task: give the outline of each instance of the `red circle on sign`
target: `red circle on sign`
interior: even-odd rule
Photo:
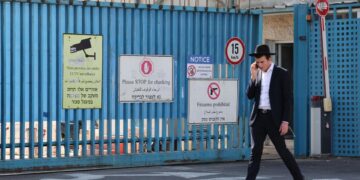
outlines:
[[[196,67],[194,65],[190,65],[188,68],[187,72],[189,76],[194,76],[196,73]]]
[[[244,57],[245,51],[245,46],[243,42],[240,38],[236,37],[230,38],[227,42],[225,49],[226,58],[229,63],[235,65],[241,63]],[[230,48],[232,49],[229,49]]]
[[[316,11],[318,15],[322,16],[326,16],[329,10],[329,5],[328,0],[318,0],[316,3]]]
[[[213,82],[209,84],[207,92],[208,93],[208,97],[211,99],[215,100],[216,99],[220,96],[220,86],[215,82]]]
[[[152,74],[153,70],[153,64],[151,60],[147,58],[144,58],[141,64],[140,63],[141,74],[144,76],[148,76]]]

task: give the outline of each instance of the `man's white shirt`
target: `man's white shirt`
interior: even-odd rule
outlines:
[[[258,108],[261,109],[268,109],[270,110],[271,108],[269,96],[269,92],[270,84],[271,79],[274,66],[274,63],[272,63],[269,68],[266,72],[262,71],[261,74],[261,89],[260,100]]]

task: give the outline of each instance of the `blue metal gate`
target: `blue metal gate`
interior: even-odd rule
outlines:
[[[360,20],[357,16],[357,12],[352,9],[360,8],[360,4],[348,4],[344,5],[330,5],[330,10],[331,14],[327,15],[326,20],[329,65],[330,91],[333,103],[332,120],[332,154],[338,156],[360,156],[360,106],[359,102],[360,90],[360,76],[359,65],[360,54],[359,31]],[[323,77],[321,59],[321,47],[319,18],[314,8],[310,9],[304,5],[296,6],[295,13],[295,46],[297,53],[295,53],[296,63],[295,81],[298,80],[298,83],[305,83],[307,86],[295,86],[295,92],[299,98],[295,106],[305,108],[297,111],[298,121],[302,123],[300,131],[309,134],[306,128],[308,123],[304,121],[307,117],[311,96],[323,96]],[[300,154],[305,154],[307,145],[306,140],[299,139],[298,145],[303,147],[296,148]],[[307,23],[304,16],[311,15],[311,22]]]
[[[251,51],[261,40],[262,16],[260,11],[241,11],[233,9],[220,9],[150,5],[139,5],[118,3],[47,0],[45,4],[38,0],[29,2],[9,1],[0,1],[0,62],[0,115],[1,125],[0,170],[37,169],[52,167],[110,166],[117,167],[164,164],[188,161],[217,161],[246,159],[249,153],[248,123],[249,103],[246,98],[244,92],[249,76],[250,57],[246,56],[244,62],[233,69],[225,61],[224,49],[227,39],[236,35],[244,40],[247,52]],[[187,120],[187,96],[186,57],[192,54],[204,54],[212,56],[215,61],[215,78],[239,78],[239,124],[227,125],[188,125]],[[102,109],[78,109],[66,110],[62,108],[63,33],[103,35],[103,52]],[[123,54],[172,55],[174,59],[174,101],[170,103],[121,103],[117,102],[118,82],[118,57]]]

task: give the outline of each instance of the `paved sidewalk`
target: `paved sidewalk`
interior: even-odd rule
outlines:
[[[242,180],[245,178],[248,161],[240,161],[238,162],[212,163],[181,165],[161,166],[130,168],[115,169],[91,170],[79,170],[71,172],[41,173],[20,175],[20,174],[9,176],[0,176],[0,179],[13,180],[65,180],[69,179],[76,180],[89,180],[106,179],[113,180],[117,179],[126,180],[208,180]],[[311,158],[309,159],[299,159],[297,160],[307,180],[360,180],[360,158],[337,158],[315,159]],[[258,179],[283,180],[292,180],[290,174],[283,163],[280,159],[270,159],[262,161],[261,167]]]

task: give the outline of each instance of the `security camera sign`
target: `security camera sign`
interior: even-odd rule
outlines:
[[[188,89],[188,119],[189,123],[194,124],[218,124],[235,123],[237,122],[238,102],[238,80],[213,80],[215,79],[202,80],[190,79]]]
[[[102,88],[102,36],[90,35],[64,34],[63,37],[63,109],[76,109],[101,108]]]

